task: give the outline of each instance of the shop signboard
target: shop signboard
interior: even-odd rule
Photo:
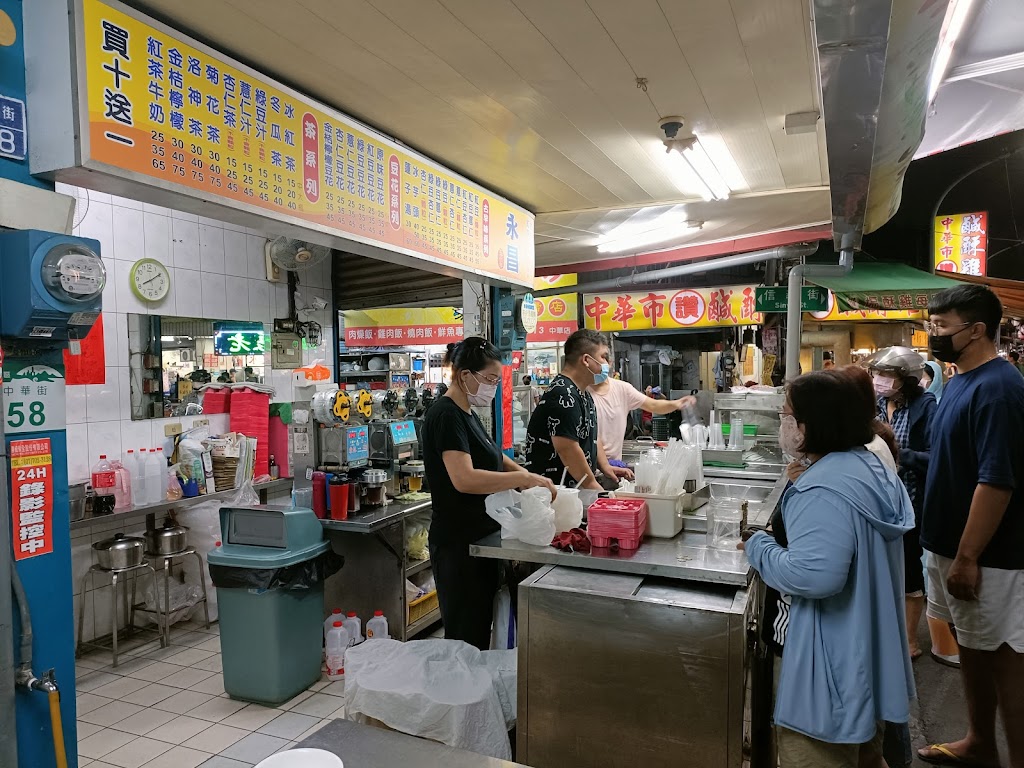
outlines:
[[[540,276],[534,278],[533,289],[537,291],[566,287],[571,287],[577,285],[578,277],[577,273],[570,273],[568,274]]]
[[[808,312],[805,318],[821,322],[846,321],[893,321],[924,320],[924,314],[921,310],[907,309],[883,310],[865,308],[847,311],[841,311],[832,291],[827,291],[827,308],[822,311]]]
[[[414,346],[443,345],[463,340],[463,309],[448,307],[431,307],[427,308],[391,308],[364,310],[347,310],[340,313],[344,327],[344,342],[346,347],[355,348],[386,346]]]
[[[49,438],[24,439],[10,442],[12,531],[14,556],[15,561],[47,554],[53,552],[53,501],[54,497],[51,442]]]
[[[641,291],[633,293],[607,294],[584,294],[584,320],[587,328],[604,332],[659,330],[673,330],[762,324],[764,315],[756,311],[756,289],[753,285],[675,290]]]
[[[949,272],[977,276],[986,276],[988,222],[986,212],[937,216],[934,223],[934,268],[936,272]]]
[[[564,342],[566,338],[579,328],[578,317],[578,294],[572,293],[562,294],[535,298],[538,321],[536,330],[527,336],[527,342]]]
[[[756,287],[755,307],[757,312],[769,313],[774,312],[786,312],[788,307],[788,289],[784,286]],[[801,310],[805,312],[810,311],[823,311],[827,309],[827,298],[825,289],[815,286],[803,286],[801,290]]]
[[[265,354],[265,344],[264,325],[259,322],[216,322],[214,326],[214,348],[216,356],[240,356],[261,355]]]
[[[114,0],[76,0],[74,26],[79,56],[72,57],[72,88],[80,94],[75,129],[80,135],[74,167],[65,175],[67,132],[48,131],[46,157],[54,156],[51,169],[33,157],[33,172],[52,171],[71,183],[86,178],[77,167],[102,172],[90,175],[89,185],[117,192],[119,179],[174,193],[174,197],[217,204],[279,222],[301,228],[325,233],[322,241],[372,256],[408,257],[402,263],[429,262],[446,269],[528,287],[534,282],[534,215],[323,104],[309,98]],[[45,93],[32,96],[56,113]]]
[[[5,430],[6,434],[17,434],[63,430],[66,425],[65,376],[60,356],[41,360],[17,358],[8,360],[3,370],[3,383]]]

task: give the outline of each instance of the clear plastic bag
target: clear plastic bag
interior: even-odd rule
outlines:
[[[522,494],[516,491],[505,491],[487,496],[485,502],[486,513],[501,525],[501,535],[503,539],[517,539],[527,544],[542,546],[550,545],[556,533],[555,514],[549,499],[545,502],[543,498],[533,496],[524,506]]]

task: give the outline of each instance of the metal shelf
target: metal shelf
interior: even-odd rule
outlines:
[[[406,577],[411,576],[424,570],[431,567],[431,560],[428,558],[421,561],[414,561],[412,565],[407,566],[405,571]]]
[[[369,371],[347,372],[339,372],[337,375],[342,378],[356,378],[374,376],[388,375],[391,371],[385,370],[381,371]]]
[[[439,608],[432,611],[411,624],[408,625],[406,631],[406,639],[411,638],[419,632],[440,620],[441,616]]]

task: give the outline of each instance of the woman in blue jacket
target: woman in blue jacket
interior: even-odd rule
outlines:
[[[892,428],[899,446],[899,476],[906,488],[915,512],[915,528],[904,536],[906,617],[911,659],[915,660],[922,655],[917,638],[919,623],[924,610],[924,588],[923,551],[920,539],[920,523],[923,512],[924,484],[928,469],[930,446],[930,425],[937,406],[936,397],[921,387],[920,380],[928,370],[923,356],[909,348],[895,346],[880,350],[868,360],[868,365],[877,399],[878,419]]]
[[[858,397],[849,379],[834,370],[803,375],[790,384],[779,438],[786,453],[804,458],[809,466],[784,494],[782,506],[789,547],[783,547],[764,532],[754,534],[744,545],[751,563],[768,585],[792,598],[775,712],[781,768],[881,766],[881,723],[907,723],[914,685],[908,650],[903,605],[903,535],[914,527],[913,509],[902,481],[864,446],[874,438],[871,415],[849,405]]]

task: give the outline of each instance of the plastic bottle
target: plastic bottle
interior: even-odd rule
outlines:
[[[324,643],[326,648],[327,635],[336,621],[342,621],[343,623],[345,616],[341,608],[335,608],[329,616],[324,620]]]
[[[269,469],[270,477],[275,480],[279,478],[279,473],[280,471],[278,466],[274,455],[270,455],[269,462]]]
[[[136,480],[137,468],[137,462],[134,450],[132,449],[128,449],[123,458],[122,464],[128,471],[133,490],[137,492]]]
[[[130,475],[128,469],[124,466],[122,462],[115,460],[110,463],[114,469],[115,477],[114,495],[115,499],[115,511],[126,511],[132,507],[132,489]]]
[[[344,680],[344,674],[345,653],[350,644],[349,634],[341,621],[335,621],[326,636],[326,657],[327,675],[329,680]]]
[[[348,613],[344,621],[344,625],[349,635],[349,645],[352,646],[362,643],[364,639],[362,635],[362,624],[361,620],[354,611]]]
[[[157,504],[165,500],[165,470],[163,465],[162,454],[158,454],[155,449],[150,449],[146,458],[145,473],[145,482],[148,504]]]
[[[312,507],[316,517],[323,519],[327,517],[327,498],[326,477],[325,473],[316,470],[312,475]]]
[[[91,482],[95,496],[113,496],[115,492],[116,478],[116,472],[105,454],[101,454],[98,461],[93,467],[91,473]]]
[[[148,489],[145,482],[147,453],[146,449],[142,448],[135,454],[134,468],[131,477],[134,497],[134,501],[137,506],[148,504],[149,500]]]
[[[390,637],[388,627],[388,623],[386,618],[381,610],[375,610],[373,618],[367,621],[366,630],[366,637],[367,641],[374,639],[387,639]]]

